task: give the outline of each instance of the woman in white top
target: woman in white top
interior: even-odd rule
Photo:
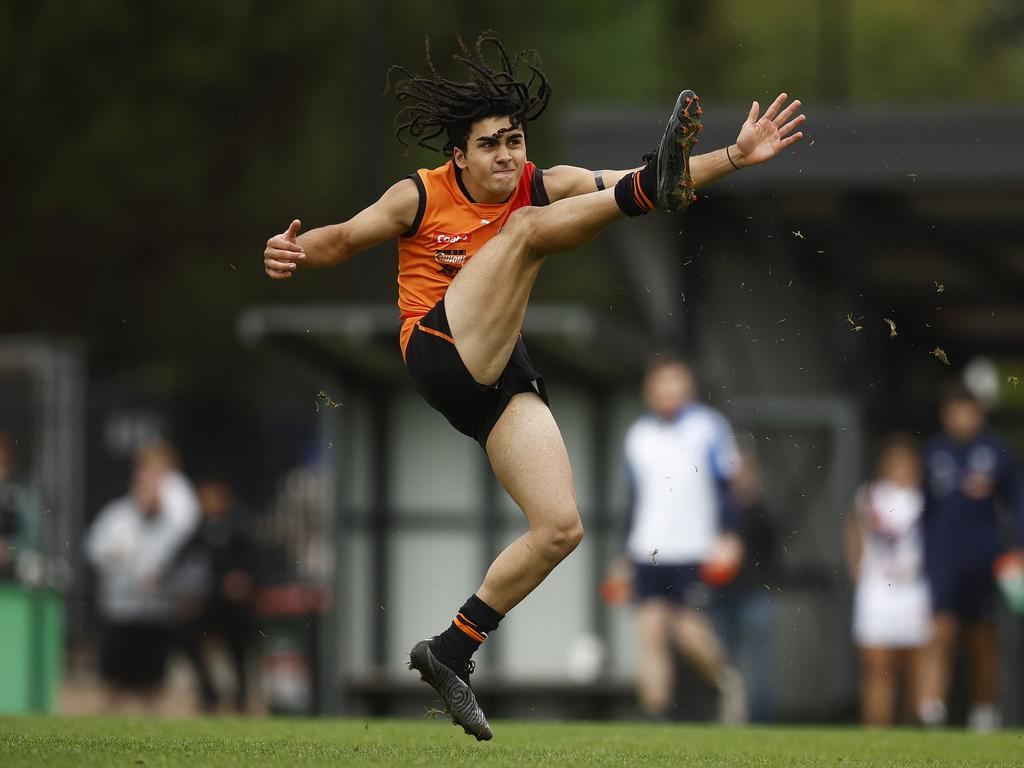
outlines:
[[[852,575],[855,582],[853,634],[860,651],[862,719],[866,725],[890,725],[894,719],[898,686],[902,680],[908,713],[917,713],[918,682],[923,646],[930,640],[931,630],[929,593],[925,578],[922,533],[923,496],[920,486],[922,472],[918,450],[912,438],[895,434],[886,440],[880,452],[876,479],[859,487],[847,527],[847,549]]]

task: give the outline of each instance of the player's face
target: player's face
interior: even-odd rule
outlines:
[[[968,442],[978,435],[984,423],[984,413],[980,405],[970,400],[951,400],[944,405],[941,412],[941,419],[943,427],[947,434],[958,442]]]
[[[164,469],[159,463],[150,460],[140,462],[136,467],[133,476],[132,495],[136,504],[147,517],[154,516],[159,510],[159,493],[160,485],[164,475]]]
[[[477,121],[471,128],[465,152],[456,147],[453,158],[463,172],[463,180],[475,200],[484,203],[496,203],[504,201],[515,191],[527,162],[525,136],[522,127],[512,128],[510,117],[492,117]]]
[[[901,445],[890,448],[883,457],[880,463],[880,473],[882,477],[898,485],[908,487],[917,487],[920,483],[921,475],[920,460],[916,451],[906,446]]]
[[[677,364],[660,366],[647,375],[644,387],[644,398],[649,409],[661,418],[669,419],[695,398],[695,386],[692,375],[685,366]]]
[[[225,483],[214,481],[203,483],[197,490],[197,495],[199,499],[201,514],[208,519],[217,519],[223,517],[230,511],[231,503],[231,491]]]

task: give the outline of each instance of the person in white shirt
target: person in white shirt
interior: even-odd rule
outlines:
[[[132,694],[141,696],[145,706],[152,708],[164,675],[173,635],[174,602],[166,587],[165,579],[180,547],[195,529],[199,518],[197,499],[190,483],[177,468],[177,456],[169,446],[161,443],[143,447],[137,452],[130,494],[105,505],[89,529],[85,543],[85,555],[98,573],[98,608],[104,624],[100,655],[100,672],[109,686],[112,708],[120,708]]]
[[[730,499],[730,481],[740,465],[732,430],[722,414],[698,401],[693,373],[680,358],[662,353],[648,365],[642,392],[649,412],[632,425],[625,438],[625,461],[633,498],[627,515],[624,554],[612,567],[610,580],[628,580],[637,608],[639,647],[637,666],[639,699],[646,716],[657,719],[667,718],[673,701],[672,645],[692,663],[697,672],[720,691],[720,717],[725,722],[742,722],[747,718],[742,678],[727,662],[725,650],[703,611],[710,598],[709,586],[719,586],[735,575],[742,558],[742,546],[736,532],[738,519]]]
[[[903,679],[907,714],[912,717],[919,709],[919,689],[923,651],[931,636],[930,597],[924,570],[924,550],[922,532],[924,498],[921,488],[922,468],[916,444],[909,436],[893,435],[883,443],[878,462],[877,478],[859,487],[847,526],[847,550],[852,575],[855,580],[853,634],[860,651],[862,720],[868,726],[886,726],[893,722],[896,714],[898,685]]]

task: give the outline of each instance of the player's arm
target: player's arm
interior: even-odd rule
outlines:
[[[843,524],[844,550],[848,572],[851,578],[855,583],[859,578],[861,561],[863,554],[863,533],[860,513],[858,508],[859,502],[855,501],[847,512]]]
[[[639,168],[623,170],[606,170],[594,171],[579,167],[566,165],[560,165],[543,171],[543,184],[548,197],[551,202],[613,187],[622,177]]]
[[[782,92],[761,116],[758,102],[754,101],[733,145],[690,158],[690,172],[696,187],[701,187],[745,167],[765,162],[804,137],[802,132],[794,130],[807,119],[803,114],[794,116],[802,103],[797,99],[784,108],[788,95]],[[637,169],[593,171],[573,166],[556,166],[544,171],[543,180],[549,199],[553,201],[612,187],[625,175]]]
[[[1004,452],[997,467],[996,488],[1000,500],[1005,504],[1014,525],[1015,545],[1024,556],[1024,480],[1020,468],[1007,452]]]
[[[265,272],[273,279],[288,279],[301,264],[304,268],[331,266],[342,262],[358,253],[400,236],[409,230],[415,218],[419,203],[419,193],[414,181],[404,178],[388,189],[380,199],[346,222],[317,228],[298,236],[301,222],[295,219],[286,231],[269,239],[264,254]]]

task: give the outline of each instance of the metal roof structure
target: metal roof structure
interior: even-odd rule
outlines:
[[[928,321],[952,346],[998,354],[1013,354],[1024,348],[1024,170],[1020,139],[1024,131],[1024,109],[923,107],[894,109],[809,106],[804,140],[770,163],[729,176],[703,189],[700,203],[671,228],[698,229],[709,240],[717,232],[748,233],[748,246],[756,248],[774,237],[776,249],[783,240],[805,270],[825,282],[849,286],[853,293],[882,307],[898,307],[905,318],[942,311]],[[658,138],[665,115],[649,109],[579,108],[566,115],[563,128],[569,163],[593,168],[630,167]],[[626,281],[632,276],[634,301],[648,317],[665,318],[683,287],[676,283],[660,293],[650,291],[650,273],[670,274],[682,246],[665,243],[668,227],[662,224],[663,233],[623,236],[611,229],[608,235]],[[709,151],[732,143],[747,110],[706,104],[700,150]],[[657,320],[647,328],[658,332]]]

